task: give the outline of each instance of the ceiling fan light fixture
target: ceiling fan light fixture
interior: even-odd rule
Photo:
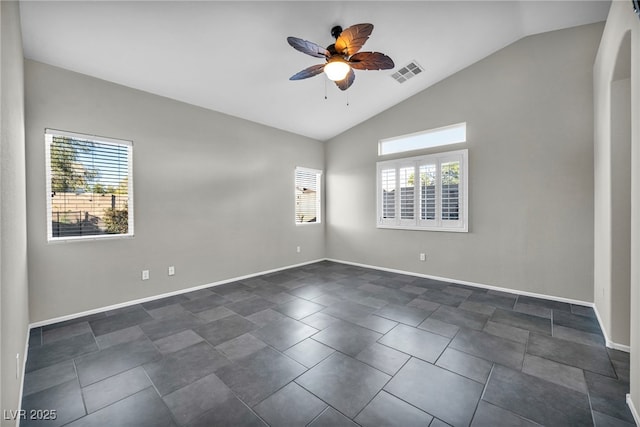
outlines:
[[[369,37],[373,29],[373,25],[368,23],[352,25],[344,30],[338,26],[332,28],[331,35],[336,38],[335,43],[330,45],[325,48],[315,43],[295,37],[287,37],[287,41],[291,47],[310,56],[325,59],[327,63],[313,65],[300,71],[289,78],[291,80],[300,80],[312,77],[324,72],[328,79],[335,82],[336,86],[343,91],[351,87],[355,79],[354,70],[382,70],[391,69],[395,66],[393,60],[385,54],[377,52],[360,52],[360,50]]]
[[[335,81],[340,81],[345,79],[351,68],[347,63],[341,60],[333,60],[324,65],[324,72],[330,80]]]

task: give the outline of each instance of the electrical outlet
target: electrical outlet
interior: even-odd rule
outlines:
[[[168,275],[171,276],[175,275],[175,267],[173,266],[169,266],[168,269]]]
[[[426,254],[424,253],[420,253],[419,256],[420,261],[426,261]]]
[[[299,253],[301,253],[301,247],[299,246],[296,247],[296,252]]]
[[[150,275],[149,274],[149,270],[143,270],[142,273],[142,280],[149,280]]]

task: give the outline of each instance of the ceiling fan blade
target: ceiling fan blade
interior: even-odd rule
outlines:
[[[300,80],[312,77],[319,74],[323,72],[324,66],[326,64],[317,64],[319,65],[314,65],[307,68],[295,74],[288,79],[290,80]]]
[[[352,55],[348,62],[351,67],[358,70],[381,70],[392,69],[395,65],[392,59],[383,53],[375,52],[360,52]]]
[[[288,37],[287,40],[290,45],[295,49],[311,56],[321,58],[325,58],[329,55],[326,49],[312,42],[304,40],[299,38],[293,37]]]
[[[347,75],[343,80],[337,81],[335,82],[338,87],[339,88],[343,91],[347,90],[353,83],[355,79],[355,74],[352,68]]]
[[[364,23],[351,26],[344,30],[342,32],[336,41],[335,46],[336,51],[345,55],[352,55],[359,51],[368,39],[373,30],[374,26],[372,24]]]

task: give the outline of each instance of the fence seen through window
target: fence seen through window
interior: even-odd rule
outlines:
[[[48,216],[49,240],[63,240],[106,237],[118,235],[129,236],[133,235],[132,177],[131,173],[132,147],[131,142],[51,130],[47,130],[45,135],[47,158]]]
[[[378,190],[377,210],[378,216],[377,226],[384,228],[406,228],[439,231],[467,231],[468,202],[467,197],[468,176],[467,169],[467,150],[454,151],[422,156],[378,162],[377,166]]]

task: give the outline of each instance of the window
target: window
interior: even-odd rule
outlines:
[[[321,183],[322,171],[300,167],[295,168],[295,224],[321,223]]]
[[[468,178],[467,165],[468,149],[456,151],[380,162],[377,163],[377,225],[381,228],[398,228],[440,231],[453,231],[466,232],[468,228],[467,220],[468,214]]]
[[[397,137],[385,139],[379,141],[379,155],[384,155],[447,145],[464,142],[466,141],[466,123],[461,123]]]
[[[119,236],[133,236],[132,149],[132,142],[46,129],[45,133],[46,149],[48,241],[62,241],[92,239]]]

